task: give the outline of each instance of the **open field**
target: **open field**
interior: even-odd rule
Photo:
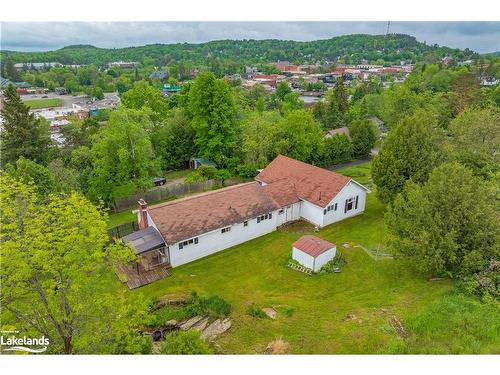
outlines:
[[[38,109],[47,108],[58,107],[62,106],[63,102],[61,99],[55,98],[51,98],[47,99],[44,99],[28,100],[23,103],[26,105],[31,109]]]

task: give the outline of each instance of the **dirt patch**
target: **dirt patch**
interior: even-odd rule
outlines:
[[[279,338],[279,339],[271,341],[267,346],[265,352],[268,354],[285,354],[288,352],[289,348],[289,344],[281,338]]]
[[[305,221],[301,220],[297,220],[283,225],[278,228],[279,231],[282,231],[288,233],[310,233],[314,231],[314,226],[311,224]]]
[[[403,324],[399,318],[395,315],[393,315],[388,321],[390,326],[396,331],[397,335],[405,339],[408,338],[408,334]]]
[[[358,316],[351,312],[349,313],[347,313],[343,320],[344,321],[354,321],[360,323],[364,322],[358,317]]]

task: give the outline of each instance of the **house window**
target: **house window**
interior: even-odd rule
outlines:
[[[354,197],[353,197],[346,200],[345,205],[345,210],[344,212],[346,213],[352,210],[357,208],[358,198],[358,196]]]
[[[257,218],[257,223],[259,223],[265,220],[271,219],[272,217],[272,213],[267,213],[269,214],[262,215],[258,217]]]
[[[335,203],[334,207],[334,211],[337,211],[337,203]]]
[[[247,227],[248,225],[248,221],[244,221],[243,224],[244,227]]]
[[[328,214],[327,213],[327,209],[324,209],[324,215]]]
[[[280,209],[278,212],[279,215],[282,215],[284,213],[284,209]]]
[[[179,249],[183,249],[185,247],[189,245],[196,244],[198,244],[198,237],[190,239],[180,242],[179,243]]]
[[[221,231],[222,235],[223,234],[231,231],[231,227],[225,227],[227,228],[222,228]]]

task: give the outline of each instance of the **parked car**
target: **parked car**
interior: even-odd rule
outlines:
[[[48,98],[48,96],[47,95],[43,95],[42,98]]]
[[[166,178],[162,177],[154,177],[152,180],[155,186],[161,186],[165,184],[166,182]]]

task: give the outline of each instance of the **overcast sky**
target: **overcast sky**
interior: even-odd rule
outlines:
[[[57,22],[23,23],[1,22],[1,48],[6,50],[33,51],[52,50],[75,44],[88,44],[105,48],[134,46],[157,43],[172,43],[183,42],[196,43],[224,39],[282,39],[304,41],[329,38],[340,35],[361,33],[374,34],[385,34],[387,22],[209,22],[114,22],[110,23],[94,22]],[[459,48],[469,48],[480,53],[500,51],[500,22],[390,22],[390,32],[414,35],[420,41],[425,41],[429,44],[436,44]]]

